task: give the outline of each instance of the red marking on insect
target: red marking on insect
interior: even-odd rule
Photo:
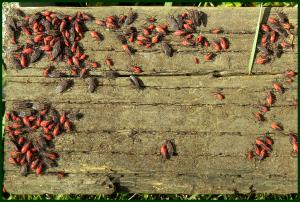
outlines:
[[[47,127],[43,127],[43,130],[44,134],[48,134],[49,133],[49,129]]]
[[[155,35],[157,36],[153,36],[151,39],[151,42],[154,43],[154,44],[159,42],[160,36],[161,35]]]
[[[35,43],[38,43],[43,40],[43,35],[41,34],[37,35],[36,35],[33,40]]]
[[[26,143],[25,143],[22,148],[21,151],[22,154],[26,153],[27,151],[30,147],[31,142],[30,141]]]
[[[265,139],[266,144],[270,146],[273,145],[273,141],[270,137],[266,136],[264,137]]]
[[[88,55],[84,54],[82,54],[79,59],[80,60],[84,60],[88,58]]]
[[[34,116],[29,116],[28,118],[30,122],[31,120],[31,122],[35,120],[35,117]]]
[[[34,160],[31,164],[31,166],[30,166],[32,170],[35,170],[37,167],[40,161],[41,160],[38,159]]]
[[[106,22],[104,20],[97,19],[96,18],[95,23],[102,26],[105,26]]]
[[[267,58],[262,55],[260,55],[256,60],[256,64],[264,64],[269,60]]]
[[[89,68],[84,67],[86,68],[82,68],[80,71],[80,78],[84,78],[86,76],[88,69]]]
[[[264,117],[260,112],[256,112],[258,113],[255,113],[255,117],[257,121],[264,121]]]
[[[220,44],[221,43],[219,43],[215,41],[213,41],[212,44],[213,48],[217,51],[221,51],[222,49],[222,48]]]
[[[153,43],[146,43],[145,46],[145,48],[151,48],[152,44]]]
[[[255,143],[254,147],[256,156],[257,155],[260,156],[261,154],[261,148],[257,145]]]
[[[70,57],[71,58],[67,58],[67,64],[70,66],[74,65],[73,64],[72,58]]]
[[[268,23],[269,22],[273,24],[277,24],[277,20],[275,18],[269,17],[268,19]]]
[[[160,152],[164,161],[165,160],[167,159],[167,152],[168,152],[166,144],[163,144],[160,149]]]
[[[64,124],[64,123],[66,120],[66,113],[64,112],[62,112],[62,115],[60,117],[60,123],[63,124]]]
[[[5,126],[5,130],[8,132],[11,132],[12,130],[13,129],[9,126]]]
[[[132,33],[129,38],[128,41],[132,43],[133,42],[135,41],[135,34]]]
[[[64,43],[68,48],[70,46],[70,42],[65,38],[64,39]]]
[[[23,131],[17,130],[15,130],[13,133],[14,136],[18,136],[23,133],[21,132]]]
[[[5,117],[7,121],[10,121],[11,119],[11,114],[9,112],[5,114]]]
[[[22,154],[18,151],[12,150],[10,153],[10,154],[12,158],[16,158],[16,157],[21,155]]]
[[[142,35],[138,35],[137,38],[138,41],[147,41],[149,39],[147,38],[146,37]]]
[[[274,83],[273,85],[275,90],[280,93],[284,92],[283,91],[281,85],[278,83]]]
[[[186,22],[186,23],[190,25],[194,24],[193,23],[193,20],[188,19],[184,21]]]
[[[30,152],[31,151],[33,153],[37,152],[38,150],[35,148],[31,148]]]
[[[78,57],[74,56],[72,57],[72,61],[76,66],[80,66]]]
[[[97,31],[92,31],[91,34],[92,37],[99,41],[101,41],[101,37],[100,37],[99,33],[95,32]]]
[[[43,155],[53,160],[55,160],[59,157],[58,154],[57,154],[53,152],[43,152]]]
[[[31,151],[29,150],[27,150],[26,154],[26,158],[28,162],[32,162],[31,161],[33,155]]]
[[[51,141],[53,138],[54,137],[50,134],[44,134],[43,136],[47,141]]]
[[[142,69],[141,68],[137,66],[133,66],[131,69],[132,72],[137,73],[141,73],[142,71]]]
[[[79,35],[80,36],[82,37],[83,36],[82,33],[82,29],[76,20],[74,23],[75,30]]]
[[[216,92],[215,91],[214,96],[216,99],[221,100],[225,99],[225,97],[222,93],[218,92]]]
[[[264,113],[268,112],[270,110],[269,107],[265,106],[261,106],[260,109],[261,112]]]
[[[167,27],[163,25],[158,25],[155,29],[157,32],[165,35],[166,33],[166,29]]]
[[[78,70],[76,68],[72,68],[71,71],[71,75],[73,76],[77,76],[78,74]]]
[[[147,17],[147,21],[153,23],[154,21],[155,23],[157,19],[153,16],[152,16],[148,18]]]
[[[270,106],[273,104],[275,99],[274,100],[274,96],[272,92],[270,91],[269,91],[267,96],[266,103]]]
[[[123,50],[129,55],[131,55],[131,53],[132,53],[130,48],[128,44],[124,44],[126,45],[122,45]],[[148,44],[149,44],[149,43],[148,42]]]
[[[188,24],[183,24],[183,28],[190,31],[193,31],[193,28]]]
[[[52,130],[53,126],[54,128],[55,123],[52,123],[47,126],[48,130]]]
[[[17,144],[18,143],[20,145],[21,145],[25,142],[25,138],[23,137],[19,137],[18,140]]]
[[[209,53],[204,56],[204,60],[207,62],[212,60],[213,58],[213,53]]]
[[[288,71],[284,74],[288,77],[293,77],[297,75],[297,73],[295,71],[291,70]]]
[[[191,34],[189,34],[185,36],[185,40],[186,38],[188,40],[193,38],[193,35]]]
[[[147,29],[152,31],[153,30],[157,27],[153,24],[150,24],[147,28]]]
[[[23,120],[24,125],[30,128],[31,126],[30,122],[28,117],[24,117]]]
[[[43,120],[42,122],[41,120],[40,126],[45,127],[47,127],[51,122],[47,120]]]
[[[272,129],[282,131],[283,130],[282,126],[278,123],[277,122],[273,122],[271,125],[271,127]]]
[[[191,41],[184,39],[181,43],[182,45],[187,46],[193,46],[193,43]]]
[[[23,67],[27,67],[28,65],[27,59],[25,54],[22,54],[21,57],[21,64]]]
[[[44,11],[40,13],[45,16],[49,16],[53,13],[50,11]]]
[[[12,118],[14,122],[15,121],[19,122],[21,120],[20,117],[16,116],[17,115],[12,114]]]
[[[283,48],[289,48],[293,46],[289,43],[285,41],[283,41],[282,40],[281,45]]]
[[[66,129],[67,133],[70,133],[72,129],[71,128],[71,124],[67,119],[64,124],[64,128]]]
[[[261,42],[264,44],[266,44],[268,40],[269,35],[266,34],[262,36]]]
[[[202,44],[204,42],[205,38],[203,35],[199,35],[197,36],[195,42],[196,40],[196,43]]]
[[[227,39],[225,37],[221,37],[220,40],[220,44],[223,49],[228,49],[228,45],[229,47]]]
[[[96,62],[92,62],[89,64],[93,67],[91,68],[96,68],[100,65]]]
[[[186,35],[187,32],[183,30],[178,30],[174,32],[174,35],[178,36],[182,36]]]
[[[261,28],[264,32],[270,32],[271,30],[271,29],[268,25],[264,24],[263,25],[262,23]]]
[[[33,53],[33,49],[29,47],[28,48],[24,48],[22,51],[23,54],[32,54]]]
[[[72,53],[76,53],[75,52],[77,49],[77,44],[79,43],[75,42],[74,42],[71,47],[71,49],[70,49]]]
[[[276,36],[276,32],[273,30],[272,32],[271,30],[271,35],[270,39],[272,43],[276,42],[277,38]]]
[[[150,35],[150,30],[146,29],[143,29],[143,34],[147,36],[148,35]]]
[[[290,24],[288,23],[284,23],[282,24],[284,28],[284,29],[289,30],[294,27]]]
[[[29,29],[30,28],[25,27],[21,27],[23,33],[24,31],[25,35],[29,36],[33,34],[32,33]]]
[[[36,125],[39,127],[41,123],[41,117],[37,117],[36,121]]]
[[[193,60],[195,64],[199,64],[199,59],[196,57],[192,57]]]
[[[42,46],[40,49],[44,51],[51,51],[52,49],[53,48],[49,45],[44,45],[46,46]]]
[[[221,28],[213,28],[215,29],[211,29],[210,31],[212,34],[216,34],[224,32],[223,31],[223,29]]]
[[[11,158],[11,157],[8,159],[9,163],[10,163],[14,165],[17,165],[18,164],[15,158]]]
[[[37,129],[39,127],[37,125],[33,125],[30,129],[33,131]]]
[[[144,45],[144,42],[142,41],[137,41],[136,43],[140,46]]]
[[[105,59],[105,64],[109,66],[113,66],[114,64],[111,58],[107,57]]]
[[[15,129],[20,128],[24,125],[16,123],[15,123],[13,123],[12,127]]]
[[[210,45],[209,41],[205,40],[204,42],[204,46],[207,47],[211,46]]]
[[[43,166],[42,162],[40,162],[36,170],[36,174],[41,174],[42,172]]]
[[[250,148],[248,151],[247,159],[250,161],[253,159],[253,152]]]

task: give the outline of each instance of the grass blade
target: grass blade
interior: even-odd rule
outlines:
[[[260,11],[258,20],[256,30],[254,39],[251,53],[248,66],[249,74],[251,74],[253,66],[254,60],[257,44],[258,34],[259,36],[260,25],[262,13],[263,8],[262,7],[262,2],[260,6]]]
[[[171,2],[165,2],[164,6],[169,7],[171,7],[173,3]]]

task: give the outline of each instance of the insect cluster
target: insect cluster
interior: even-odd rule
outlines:
[[[80,119],[82,115],[77,113],[68,113],[64,112],[60,113],[47,102],[36,102],[22,101],[14,103],[14,107],[19,111],[14,111],[6,113],[5,116],[7,123],[5,130],[10,140],[9,142],[11,147],[9,162],[17,166],[21,166],[20,173],[22,176],[26,176],[30,170],[30,169],[34,171],[38,174],[40,174],[48,168],[57,166],[58,154],[50,150],[54,147],[53,139],[57,136],[64,132],[71,133],[74,127],[71,121]],[[38,136],[37,133],[41,133]]]
[[[253,143],[253,148],[249,148],[248,153],[248,160],[252,160],[254,158],[258,160],[262,160],[269,156],[272,150],[273,141],[269,135],[267,134],[266,133],[263,137],[257,138],[256,139],[254,145]]]
[[[268,112],[269,112],[272,106],[273,106],[277,99],[276,96],[276,94],[280,94],[278,95],[285,93],[285,88],[284,88],[282,83],[276,82],[274,82],[273,85],[273,89],[267,92],[267,95],[265,99],[265,104],[264,104],[259,107],[259,111],[255,113],[254,114],[255,119],[259,122],[261,122],[265,121],[265,119],[264,115]],[[289,84],[294,81],[294,77],[298,74],[292,70],[288,70],[284,75],[284,79],[286,79],[286,83]],[[284,129],[281,123],[277,122],[272,122],[271,125],[272,130],[277,131],[283,131]],[[294,140],[292,141],[291,141],[293,148],[297,146],[297,141],[295,141],[295,138],[290,138]],[[298,152],[294,152],[295,155]]]
[[[51,62],[65,62],[68,66],[69,75],[84,78],[87,76],[89,71],[99,66],[98,62],[87,61],[88,55],[84,53],[82,45],[80,41],[84,36],[84,34],[87,30],[85,22],[90,21],[94,18],[87,14],[78,11],[74,16],[57,13],[49,11],[38,12],[31,15],[26,15],[20,10],[16,10],[18,15],[18,19],[8,16],[6,22],[6,29],[11,42],[14,47],[13,49],[12,64],[16,69],[21,70],[38,61],[46,55]],[[55,70],[55,66],[51,66],[43,70],[43,76],[53,78],[58,78],[67,76],[66,73]],[[92,79],[87,79],[88,89],[89,92],[93,92],[97,83],[94,78]],[[16,37],[21,35],[21,34],[26,36],[25,41],[18,41]],[[24,43],[21,45],[14,45],[14,44]],[[60,92],[59,90],[55,90],[56,92]],[[63,86],[64,82],[60,84]],[[70,85],[66,85],[67,88]]]
[[[292,48],[293,46],[294,35],[291,32],[293,28],[293,27],[289,22],[287,15],[282,12],[277,12],[275,17],[269,17],[267,23],[268,24],[262,24],[261,27],[262,35],[261,40],[261,44],[257,46],[258,49],[260,53],[257,58],[256,61],[257,64],[265,64],[269,62],[275,58],[280,58],[284,50],[287,49]]]
[[[171,157],[176,155],[175,148],[175,143],[171,140],[167,140],[161,145],[160,150],[160,152],[162,156],[163,160],[170,159]]]

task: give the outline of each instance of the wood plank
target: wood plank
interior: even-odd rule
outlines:
[[[271,130],[271,123],[275,121],[280,122],[283,126],[285,130],[297,131],[297,111],[294,106],[276,107],[272,108],[272,113],[267,113],[265,123],[257,123],[252,114],[257,111],[257,107],[250,106],[226,105],[203,105],[198,106],[170,105],[138,105],[118,103],[108,104],[95,104],[85,103],[81,104],[63,103],[54,103],[55,108],[60,111],[79,111],[85,116],[76,125],[77,131],[96,131],[100,129],[107,130],[131,129],[150,130],[154,128],[160,131],[184,131],[188,130],[193,131],[210,132],[241,132],[239,131],[250,132],[256,131],[258,132]],[[11,103],[7,103],[7,111],[13,110]]]
[[[165,37],[176,51],[173,57],[169,58],[162,54],[159,44],[150,49],[141,48],[131,57],[124,54],[115,38],[115,33],[98,26],[93,22],[86,23],[89,30],[97,30],[104,34],[105,40],[98,45],[86,34],[82,41],[86,53],[90,56],[89,60],[100,62],[103,66],[89,73],[100,80],[100,85],[94,93],[87,93],[85,80],[68,76],[74,80],[75,84],[71,90],[59,95],[54,93],[54,88],[62,78],[42,78],[43,69],[53,64],[60,71],[68,72],[68,67],[63,63],[52,63],[46,58],[19,72],[11,68],[10,61],[6,61],[8,66],[5,91],[6,111],[14,110],[12,102],[22,100],[49,100],[58,111],[79,111],[85,116],[74,123],[76,127],[72,134],[63,134],[55,138],[53,150],[59,153],[58,167],[49,169],[41,176],[31,173],[26,177],[19,177],[19,168],[8,163],[10,147],[6,136],[4,144],[4,183],[9,192],[17,194],[100,194],[111,194],[116,191],[126,191],[136,193],[204,194],[249,193],[251,185],[259,193],[288,193],[297,192],[297,158],[292,157],[290,153],[292,149],[288,136],[289,132],[297,132],[297,110],[293,104],[297,97],[298,86],[297,79],[290,85],[286,85],[283,73],[289,69],[296,69],[298,50],[286,50],[282,57],[267,65],[254,65],[253,71],[254,75],[248,75],[247,67],[258,16],[259,8],[196,8],[208,14],[208,27],[201,27],[197,31],[212,40],[225,35],[231,43],[229,50],[219,53],[213,62],[203,62],[203,55],[212,49],[181,47],[179,37],[169,36]],[[274,142],[272,156],[262,161],[249,161],[245,157],[255,138],[270,130]],[[156,15],[159,23],[165,23],[167,14],[186,11],[189,7],[132,7],[139,14],[138,19],[132,24],[140,29],[145,24],[144,19],[148,16]],[[266,121],[258,123],[252,114],[258,111],[258,105],[265,102],[266,93],[271,90],[274,82],[281,82],[287,91],[283,94],[275,93],[277,100],[271,110],[265,115]],[[86,12],[100,18],[113,14],[125,14],[130,7],[66,8],[51,7],[46,9],[72,14],[78,10]],[[133,64],[140,65],[144,72],[139,75],[146,87],[143,91],[137,91],[131,87],[128,78],[131,73],[128,67]],[[174,139],[176,146],[177,155],[166,161],[161,161],[160,146],[167,139]],[[122,75],[113,81],[103,77],[109,68],[102,63],[106,56],[111,56],[116,64],[112,67]],[[288,15],[292,24],[298,29],[297,8],[282,8]],[[273,131],[270,126],[273,121],[280,122],[285,129],[281,132]],[[216,35],[207,33],[210,29],[221,26],[225,29],[225,33]],[[221,101],[215,99],[212,94],[221,88],[226,98]],[[55,176],[57,171],[65,171],[69,176],[59,181]],[[47,8],[23,8],[28,13],[34,13]],[[200,60],[200,65],[193,64],[192,56],[197,56]],[[5,52],[7,58],[11,54],[8,47]],[[274,16],[276,9],[272,8],[270,16]],[[9,46],[7,39],[4,39],[4,46]],[[39,135],[39,132],[30,134],[31,137]],[[297,39],[294,46],[298,45]]]
[[[146,189],[148,193],[171,194],[179,193],[190,194],[200,193],[221,194],[233,194],[235,189],[240,193],[249,193],[251,185],[258,192],[271,192],[275,190],[278,193],[284,194],[292,192],[297,192],[297,181],[294,179],[288,179],[283,176],[273,176],[271,177],[262,175],[258,178],[246,174],[238,177],[229,175],[225,176],[220,175],[216,176],[208,175],[201,176],[187,175],[182,175],[180,174],[167,177],[163,174],[144,173],[140,174],[116,174],[115,179],[119,179],[119,181],[116,185],[117,190],[121,190],[136,193],[145,193]],[[101,179],[103,179],[103,174],[74,174],[70,173],[68,178],[62,180],[58,180],[52,175],[48,174],[41,176],[30,175],[25,178],[21,178],[13,171],[7,171],[5,185],[8,191],[20,194],[44,194],[46,189],[47,193],[54,194],[70,193],[83,194],[97,194],[101,191],[103,191],[101,184]],[[279,181],[283,181],[280,183],[276,183]],[[48,182],[46,184],[42,182]]]
[[[87,93],[87,83],[82,79],[74,78],[74,85],[70,91],[63,93],[63,96],[55,94],[54,90],[60,79],[53,78],[49,79],[34,77],[6,77],[7,86],[5,88],[5,99],[9,101],[25,99],[34,100],[41,98],[46,98],[55,103],[60,102],[92,103],[108,103],[147,104],[152,105],[156,104],[197,105],[218,105],[222,104],[239,105],[248,105],[257,106],[264,103],[268,91],[271,90],[274,82],[279,82],[284,83],[284,75],[257,75],[222,77],[214,77],[209,75],[207,76],[178,76],[174,77],[166,76],[152,77],[142,76],[140,77],[146,87],[142,92],[137,91],[133,89],[127,77],[121,77],[115,80],[110,80],[98,77],[100,84],[94,93]],[[285,92],[283,95],[276,93],[277,100],[273,106],[284,106],[293,105],[294,100],[297,99],[297,80],[290,85],[284,84]],[[217,100],[212,94],[221,88],[226,98],[221,101]]]
[[[152,16],[156,16],[157,20],[157,23],[166,23],[165,17],[169,14],[176,14],[185,12],[190,9],[196,9],[205,12],[208,16],[207,27],[200,26],[201,31],[207,31],[213,28],[219,27],[223,27],[225,31],[230,32],[240,32],[245,33],[249,32],[254,33],[255,31],[255,27],[258,17],[259,12],[259,8],[252,7],[242,8],[228,8],[224,7],[220,8],[216,7],[212,8],[206,7],[201,8],[191,7],[127,7],[111,6],[109,7],[84,7],[86,8],[78,7],[48,7],[47,9],[51,10],[51,11],[65,14],[74,15],[77,10],[88,13],[97,18],[105,18],[105,16],[126,14],[129,10],[131,8],[138,13],[138,19],[131,25],[138,27],[142,27],[145,23],[146,18]],[[295,29],[297,29],[297,8],[282,7],[282,11],[288,14],[290,22],[295,26]],[[44,11],[46,9],[43,7],[27,7],[22,9],[28,14],[32,14],[40,11]],[[266,10],[270,9],[271,16],[275,16],[276,8],[262,8]]]

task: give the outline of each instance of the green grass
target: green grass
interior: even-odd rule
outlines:
[[[108,200],[129,200],[127,199],[136,200],[141,200],[139,199],[148,200],[172,200],[176,199],[183,200],[238,200],[242,199],[247,200],[247,199],[258,200],[272,200],[270,199],[279,200],[292,200],[297,199],[298,194],[288,194],[284,195],[272,194],[234,194],[228,195],[230,194],[218,195],[205,195],[197,194],[193,195],[173,194],[136,194],[122,193],[118,193],[110,196],[100,195],[73,195],[75,194],[67,195],[52,195],[48,194],[42,195],[11,195],[7,198],[2,199],[15,200],[73,200],[97,200],[101,199]]]

